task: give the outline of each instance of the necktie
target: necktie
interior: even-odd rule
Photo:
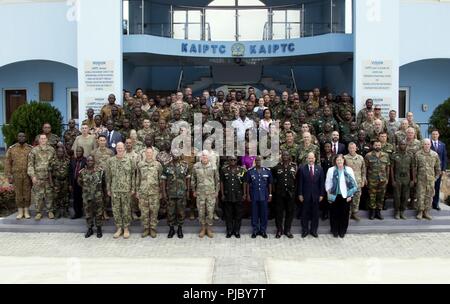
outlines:
[[[111,137],[112,133],[110,130],[108,133],[108,143],[110,146],[111,142]]]
[[[313,170],[313,166],[310,166],[310,170],[309,170],[311,181],[313,179],[314,175]]]
[[[435,149],[437,152],[438,148],[438,143],[439,142],[435,141]]]
[[[337,154],[337,145],[335,142],[333,145],[333,154]]]

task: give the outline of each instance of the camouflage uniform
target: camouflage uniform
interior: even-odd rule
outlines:
[[[344,156],[346,163],[346,165],[353,169],[358,189],[358,190],[354,195],[352,201],[351,213],[357,213],[359,210],[359,205],[363,186],[366,182],[366,167],[364,158],[361,155],[357,154],[353,157],[350,153]]]
[[[307,148],[303,145],[299,146],[299,152],[297,158],[297,164],[300,165],[304,165],[308,163],[307,157],[310,152],[314,153],[316,159],[315,163],[320,165],[320,148],[314,144],[310,144]]]
[[[375,129],[374,131],[374,126],[373,122],[365,121],[360,125],[360,130],[364,130],[366,134],[367,138],[369,138],[369,140],[371,140],[375,139],[374,137]]]
[[[350,133],[343,135],[343,142],[344,142],[347,147],[349,143],[352,142],[356,144],[358,141],[358,132],[353,132],[355,133]]]
[[[371,147],[369,143],[365,142],[356,141],[355,143],[357,147],[357,152],[358,154],[363,156],[364,157],[371,151]]]
[[[70,129],[66,130],[63,135],[64,141],[64,143],[69,143],[72,145],[74,142],[77,136],[81,135],[81,133],[78,129],[74,128],[72,130]]]
[[[101,109],[100,114],[102,118],[103,123],[106,123],[108,119],[112,118],[111,109],[114,106],[118,108],[119,117],[125,116],[124,115],[125,113],[123,109],[120,105],[116,104],[111,105],[109,104],[105,104]]]
[[[166,188],[166,192],[168,196],[167,214],[169,226],[181,226],[184,224],[186,203],[187,189],[186,180],[190,178],[189,166],[186,162],[180,161],[174,162],[172,161],[164,166],[162,176],[161,174],[161,179],[165,181]]]
[[[333,130],[339,130],[339,126],[335,119],[332,117],[325,118],[327,117],[321,117],[314,121],[313,120],[313,125],[315,130],[317,133],[321,133],[324,131],[323,128],[324,124],[328,123],[332,126]]]
[[[414,139],[414,140],[410,142],[406,141],[407,147],[406,146],[406,151],[411,153],[415,155],[420,149],[421,151],[421,145],[422,147],[420,140]]]
[[[156,230],[158,222],[158,214],[160,206],[160,195],[161,187],[160,189],[161,176],[163,168],[160,163],[152,159],[151,161],[146,160],[140,161],[137,166],[136,190],[139,196],[139,207],[141,211],[141,220],[144,231],[147,231],[151,229]]]
[[[8,178],[12,177],[15,191],[15,200],[17,208],[30,208],[31,184],[31,180],[27,174],[28,160],[28,156],[32,150],[32,146],[25,143],[22,147],[19,143],[12,145],[6,152],[5,167],[5,174]]]
[[[394,146],[391,144],[387,142],[387,143],[383,144],[385,145],[382,144],[381,151],[387,153],[390,158],[395,151]]]
[[[395,132],[395,142],[397,146],[401,141],[406,140],[406,132],[403,130],[399,130]]]
[[[155,146],[160,150],[162,150],[164,144],[169,144],[170,146],[173,137],[169,129],[164,129],[166,130],[162,131],[159,129],[153,134],[153,138]]]
[[[53,204],[53,211],[59,212],[61,209],[68,213],[69,205],[69,172],[70,160],[66,158],[60,159],[58,157],[54,157],[51,162],[49,168],[51,173],[53,190],[54,191]]]
[[[49,165],[55,154],[54,148],[49,145],[39,146],[33,148],[30,153],[28,159],[28,167],[27,172],[30,177],[31,178],[35,177],[37,180],[36,184],[33,185],[32,190],[32,199],[36,205],[36,209],[37,213],[41,213],[44,207],[44,199],[46,204],[46,208],[48,212],[52,212],[53,192],[49,182]]]
[[[394,205],[395,211],[403,211],[407,208],[407,203],[410,197],[410,183],[412,179],[411,173],[415,166],[415,158],[411,153],[398,151],[393,153],[391,157],[393,176],[394,176],[395,184],[393,185],[394,193]]]
[[[132,160],[128,157],[124,157],[121,159],[115,156],[108,159],[106,167],[106,183],[107,191],[111,193],[112,206],[115,223],[118,228],[126,228],[130,226],[131,222],[131,194],[135,189],[135,168]]]
[[[396,141],[396,138],[395,133],[398,131],[400,124],[398,121],[393,121],[392,123],[389,119],[386,123],[386,127],[388,135],[388,142],[392,144],[393,145],[395,145]]]
[[[324,142],[331,142],[332,140],[332,132],[328,132],[330,133],[320,133],[317,137],[319,141],[320,146],[322,146],[326,143]]]
[[[353,117],[354,113],[354,107],[352,103],[346,102],[340,102],[342,103],[338,103],[334,108],[335,109],[334,113],[335,117],[339,117],[338,116],[343,119],[344,119],[345,114],[348,110],[352,115]]]
[[[298,145],[294,143],[294,144],[290,146],[286,143],[280,146],[280,156],[283,151],[288,151],[291,157],[291,161],[294,162],[298,161],[297,160],[297,157],[299,153],[299,145]]]
[[[433,199],[435,192],[435,182],[441,173],[440,164],[440,160],[438,154],[434,151],[426,152],[422,149],[416,153],[415,158],[416,165],[417,191],[417,211],[424,211],[428,212],[431,208]]]
[[[131,158],[134,169],[135,168],[137,168],[138,163],[142,160],[145,160],[145,150],[141,153],[143,153],[142,159],[141,156],[134,150],[130,151],[132,152],[128,152],[126,151],[125,157]],[[132,214],[137,214],[140,210],[139,206],[139,202],[137,198],[133,196],[131,198],[131,208],[132,216],[134,215]],[[136,175],[136,170],[135,171],[135,177]]]
[[[82,125],[85,124],[90,128],[88,129],[92,129],[95,128],[95,122],[94,118],[90,119],[89,118],[82,121]],[[80,134],[76,135],[81,135],[81,131]],[[75,135],[75,139],[76,137]]]
[[[103,220],[104,206],[103,200],[104,176],[104,170],[100,167],[95,167],[92,171],[85,167],[79,173],[77,182],[83,190],[82,194],[84,211],[86,218],[87,227],[91,229],[94,225],[100,228],[103,224]]]
[[[219,175],[218,168],[210,162],[205,165],[199,162],[193,166],[191,184],[192,191],[197,193],[197,207],[199,214],[199,220],[202,226],[205,225],[212,226],[217,193],[219,192]]]
[[[274,104],[276,103],[269,105],[269,107],[272,113],[272,119],[281,119],[283,115],[285,109],[285,105],[281,102],[277,104]]]
[[[138,140],[142,141],[142,142],[144,141],[146,136],[149,135],[153,135],[151,134],[155,131],[150,127],[148,129],[144,128],[143,128],[138,131],[137,132]]]
[[[370,197],[368,207],[373,210],[376,209],[381,210],[383,207],[384,200],[386,188],[388,181],[388,172],[390,161],[388,154],[381,152],[379,157],[377,157],[376,153],[377,152],[373,151],[368,153],[365,157],[365,162],[367,173],[368,188]]]
[[[104,170],[106,168],[106,164],[109,158],[113,156],[114,156],[114,154],[112,150],[106,147],[102,148],[99,147],[93,151],[92,151],[91,155],[94,157],[96,165]]]
[[[367,113],[370,111],[366,108],[364,108],[360,110],[357,115],[357,123],[359,127],[363,122],[365,122],[367,118]],[[373,112],[373,109],[372,110]]]
[[[56,150],[56,148],[59,141],[60,143],[60,137],[55,134],[51,133],[48,137],[47,135],[48,140],[47,145],[51,146],[52,147]],[[39,143],[39,138],[41,134],[38,134],[35,138],[35,143]]]

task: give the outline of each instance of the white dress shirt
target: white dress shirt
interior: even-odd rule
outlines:
[[[255,127],[255,122],[247,117],[246,117],[244,121],[239,117],[239,118],[233,121],[232,123],[232,127],[236,129],[237,136],[237,140],[240,141],[246,140],[245,139],[245,131],[248,129]]]

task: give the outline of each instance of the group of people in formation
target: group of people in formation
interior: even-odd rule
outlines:
[[[360,202],[369,210],[369,219],[383,219],[386,197],[393,195],[395,219],[406,219],[405,209],[417,210],[416,218],[432,220],[431,208],[439,210],[439,190],[441,177],[447,165],[446,145],[439,140],[439,130],[432,130],[431,139],[421,137],[420,129],[410,111],[405,119],[398,121],[396,111],[391,110],[388,117],[383,117],[381,107],[368,98],[363,109],[356,113],[352,97],[344,91],[341,95],[323,94],[318,89],[300,94],[286,91],[279,95],[273,90],[264,90],[259,98],[251,86],[247,92],[231,90],[226,94],[222,91],[206,90],[199,97],[194,97],[190,88],[165,96],[151,98],[138,88],[134,94],[124,90],[123,106],[116,103],[116,98],[112,93],[99,113],[87,108],[87,119],[83,121],[79,131],[73,118],[61,138],[52,132],[51,124],[45,123],[31,146],[24,132],[17,133],[17,143],[7,149],[5,173],[15,188],[18,219],[30,219],[30,202],[35,204],[35,220],[41,220],[45,211],[49,219],[68,217],[75,219],[85,216],[87,225],[86,239],[94,234],[102,238],[102,224],[112,215],[116,228],[113,238],[129,238],[132,220],[141,220],[143,237],[156,237],[159,219],[166,217],[170,228],[167,236],[183,238],[183,226],[187,212],[192,221],[198,216],[200,224],[199,237],[213,237],[213,222],[222,216],[226,224],[226,236],[239,238],[242,218],[251,217],[252,237],[267,237],[268,218],[275,217],[276,238],[293,238],[292,224],[295,218],[301,219],[301,237],[318,237],[320,212],[323,220],[330,219],[330,230],[334,237],[345,237],[350,219],[359,221]],[[181,155],[177,149],[172,150],[172,140],[183,132],[182,128],[173,130],[177,122],[187,122],[192,125],[200,114],[202,127],[209,121],[218,121],[225,127],[230,122],[234,132],[235,144],[243,141],[245,148],[243,155],[223,156],[212,148],[192,151],[191,155]],[[259,156],[259,148],[252,145],[250,130],[259,134],[263,131],[280,139],[279,163],[270,167],[263,166],[266,156]],[[212,134],[204,132],[204,138]]]

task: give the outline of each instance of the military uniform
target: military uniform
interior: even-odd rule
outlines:
[[[356,141],[355,143],[357,147],[357,153],[362,156],[364,157],[371,151],[371,147],[369,143],[365,142]]]
[[[70,143],[71,146],[74,142],[77,136],[81,135],[81,133],[78,129],[74,128],[73,129],[69,129],[65,131],[63,135],[64,141],[65,144]]]
[[[138,139],[143,142],[145,141],[145,137],[148,135],[152,135],[154,131],[151,127],[147,128],[143,128],[138,131],[137,132]]]
[[[111,111],[112,107],[117,107],[118,109],[119,117],[125,116],[124,115],[125,113],[123,109],[120,105],[116,104],[110,105],[112,104],[105,104],[101,109],[100,114],[102,118],[103,123],[106,123],[108,119],[110,119],[112,116]]]
[[[48,137],[47,135],[48,140],[47,145],[51,146],[52,147],[56,150],[57,145],[60,141],[60,137],[55,134],[51,133]],[[39,138],[41,134],[38,134],[35,138],[35,143],[38,144],[39,142]]]
[[[297,158],[297,163],[300,167],[300,165],[304,165],[308,163],[307,157],[310,152],[314,153],[316,159],[315,163],[320,165],[320,148],[314,144],[310,144],[307,148],[303,145],[299,146],[299,152]]]
[[[174,162],[172,161],[163,167],[163,171],[161,176],[161,180],[165,181],[166,191],[168,197],[167,212],[168,222],[169,226],[183,226],[185,217],[186,201],[188,188],[186,182],[190,177],[190,172],[188,163],[181,161]]]
[[[321,133],[324,131],[323,128],[324,124],[328,123],[332,126],[333,130],[339,130],[339,126],[335,119],[332,117],[325,118],[327,117],[325,117],[321,117],[316,120],[313,123],[314,128],[317,133]]]
[[[6,153],[5,166],[5,175],[9,178],[13,177],[13,183],[15,191],[15,200],[17,208],[30,208],[31,185],[32,187],[30,178],[27,173],[28,163],[28,156],[32,150],[32,146],[25,143],[23,146],[17,143],[9,148]]]
[[[219,173],[217,167],[210,162],[205,165],[198,161],[193,167],[192,172],[191,187],[193,192],[196,192],[197,196],[197,207],[199,214],[199,220],[202,226],[206,225],[211,226],[213,225],[213,219],[216,200],[216,196],[219,191]]]
[[[351,113],[353,117],[354,113],[354,107],[352,103],[346,102],[340,102],[333,108],[335,109],[334,113],[335,117],[339,119],[339,117],[343,119],[344,119],[345,114],[347,111]]]
[[[403,130],[399,130],[395,132],[395,141],[396,145],[399,145],[400,142],[404,140],[406,140],[406,132]]]
[[[285,105],[281,102],[280,102],[276,104],[274,103],[269,105],[270,110],[271,108],[272,115],[272,119],[277,119],[277,120],[282,118],[285,109]]]
[[[48,145],[38,146],[33,148],[30,153],[28,159],[28,166],[27,173],[31,178],[35,177],[37,179],[36,183],[32,186],[32,199],[36,205],[36,210],[39,215],[42,212],[44,207],[44,199],[46,204],[46,208],[49,213],[52,212],[53,192],[49,181],[49,166],[51,161],[55,155],[55,151],[54,148]]]
[[[323,147],[323,145],[327,142],[332,142],[332,132],[328,132],[330,133],[320,133],[317,137],[319,141],[320,146]]]
[[[171,145],[172,138],[173,138],[171,133],[169,129],[164,129],[166,130],[162,131],[158,129],[153,135],[153,141],[155,145],[159,150],[163,150],[164,145]]]
[[[417,152],[421,150],[422,146],[420,140],[414,139],[414,140],[410,142],[406,141],[407,147],[406,146],[406,151],[411,153],[415,155]]]
[[[243,210],[243,200],[244,190],[243,186],[245,181],[245,168],[237,166],[234,169],[229,166],[224,166],[221,173],[221,181],[223,184],[223,207],[225,215],[227,233],[240,233],[241,222],[242,218]]]
[[[414,155],[405,151],[405,152],[398,151],[393,153],[391,157],[393,177],[395,182],[393,186],[394,194],[394,206],[395,212],[402,212],[406,209],[408,201],[410,197],[410,184],[412,180],[411,172],[415,169],[415,160]]]
[[[100,228],[103,224],[103,215],[104,211],[103,194],[104,183],[105,179],[104,174],[104,170],[100,167],[96,167],[92,170],[85,167],[79,173],[77,181],[82,188],[83,206],[86,219],[87,227],[91,229],[94,225]]]
[[[296,164],[291,162],[286,166],[282,163],[277,164],[272,170],[273,181],[274,185],[274,191],[276,194],[276,202],[275,211],[276,215],[275,219],[277,230],[281,233],[287,233],[291,231],[292,222],[294,218],[294,214],[296,197],[296,180],[297,168]],[[284,226],[283,223],[283,217],[284,219]]]
[[[429,217],[428,213],[432,206],[432,202],[435,192],[435,182],[441,173],[440,162],[439,156],[435,151],[431,150],[428,152],[426,152],[422,149],[416,153],[415,158],[416,165],[417,191],[417,208],[418,212],[423,212],[424,217]]]
[[[354,156],[348,154],[344,156],[347,166],[349,166],[353,170],[355,177],[358,189],[359,190],[353,195],[351,211],[354,215],[359,211],[359,207],[362,190],[366,182],[366,167],[364,157],[358,154]]]
[[[90,119],[89,118],[82,121],[82,125],[85,124],[90,128],[88,129],[92,129],[95,128],[95,122],[94,118]],[[80,133],[79,136],[81,133],[80,131]]]
[[[367,173],[367,178],[369,194],[369,202],[368,207],[372,210],[381,210],[383,207],[384,200],[386,188],[388,181],[388,171],[390,164],[390,160],[388,154],[381,152],[379,157],[377,157],[376,153],[377,152],[373,151],[368,153],[365,157],[365,162]]]
[[[366,134],[366,137],[370,140],[374,140],[375,133],[374,126],[373,122],[365,121],[360,125],[360,130],[364,130]]]
[[[70,160],[66,158],[60,159],[58,157],[54,157],[50,164],[50,170],[52,179],[53,193],[53,212],[58,213],[62,208],[64,217],[69,217],[69,174]]]
[[[288,151],[292,162],[296,162],[297,161],[297,157],[299,154],[299,145],[295,144],[289,145],[286,143],[285,143],[280,146],[280,156],[283,151]]]
[[[135,168],[132,159],[126,156],[120,159],[116,156],[115,156],[108,159],[106,169],[106,184],[107,190],[111,195],[113,214],[116,226],[123,229],[129,227],[131,223],[131,195],[135,190]]]
[[[357,123],[359,127],[363,122],[365,122],[367,118],[367,113],[370,111],[366,108],[364,108],[360,110],[357,115]],[[370,110],[373,111],[373,110],[374,109]]]
[[[387,143],[383,144],[385,145],[382,144],[381,151],[387,153],[390,158],[395,151],[394,146],[391,144],[387,142]]]
[[[139,196],[139,207],[141,211],[141,220],[144,231],[154,230],[155,232],[158,222],[158,215],[160,204],[160,194],[161,190],[160,186],[161,182],[161,176],[163,169],[160,163],[153,160],[143,160],[138,163],[137,170],[136,189]]]
[[[344,135],[343,136],[343,142],[347,147],[348,145],[348,144],[352,142],[356,144],[358,141],[358,132],[353,132],[355,133],[348,133]]]
[[[109,158],[114,156],[114,152],[110,149],[106,147],[102,148],[99,147],[92,151],[91,155],[94,157],[96,165],[104,170],[106,169],[106,164]]]
[[[386,127],[388,135],[388,142],[392,144],[393,145],[397,144],[396,143],[395,133],[397,132],[400,126],[400,123],[397,121],[392,121],[388,120],[386,123]]]
[[[268,214],[269,184],[272,184],[272,175],[270,169],[262,167],[258,170],[255,166],[249,170],[247,172],[245,180],[248,185],[250,198],[252,206],[252,215],[251,220],[253,232],[255,234],[262,233],[266,233],[268,218]]]

